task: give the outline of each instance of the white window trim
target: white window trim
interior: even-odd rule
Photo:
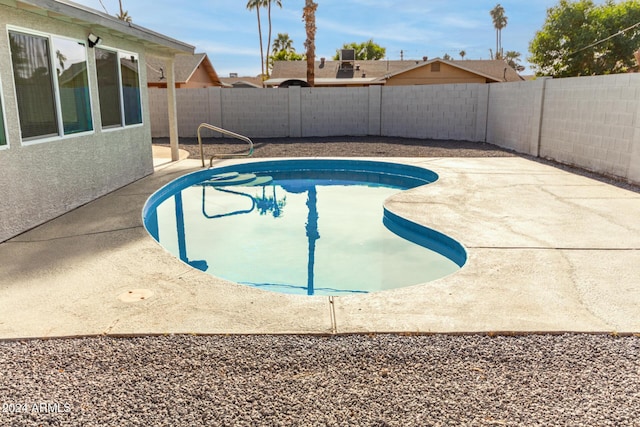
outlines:
[[[103,126],[101,122],[101,132],[111,132],[120,130],[126,128],[142,127],[145,123],[144,118],[144,106],[142,100],[142,85],[140,61],[140,54],[138,53],[111,47],[100,44],[94,48],[116,53],[118,66],[117,68],[118,74],[120,115],[120,125]],[[140,93],[139,92],[140,101],[141,123],[127,125],[125,118],[124,98],[122,80],[122,74],[120,62],[120,54],[123,54],[136,57],[138,64],[138,82]],[[97,63],[95,64],[96,76],[96,82],[97,80]],[[98,97],[99,95],[99,85],[98,87]],[[94,56],[94,63],[95,61],[95,54]]]
[[[10,143],[9,134],[7,126],[6,114],[6,110],[4,102],[3,90],[2,85],[2,81],[0,77],[0,110],[1,112],[0,117],[0,121],[2,121],[2,127],[4,130],[4,135],[6,143],[5,145],[0,145],[0,151],[9,149],[11,144]]]
[[[96,133],[95,119],[93,116],[93,101],[91,93],[91,83],[89,78],[87,82],[89,86],[89,112],[92,122],[92,129],[88,131],[79,132],[66,135],[64,132],[64,125],[61,106],[58,80],[56,76],[52,76],[52,81],[58,128],[58,135],[53,136],[40,136],[23,138],[22,133],[19,115],[19,110],[16,104],[16,112],[18,116],[18,127],[20,134],[20,138],[22,146],[27,146],[83,136],[92,135]],[[85,60],[87,64],[87,72],[89,72],[88,62],[89,63],[88,47],[86,40],[35,30],[29,28],[7,25],[6,30],[7,40],[9,40],[9,31],[17,32],[28,35],[47,38],[49,45],[49,58],[52,71],[55,70],[55,56],[53,38],[57,38],[69,40],[84,44],[85,50]],[[9,49],[11,76],[13,80],[14,98],[17,104],[17,95],[15,83],[15,77],[13,69],[13,58]],[[9,146],[7,142],[7,146],[0,147],[1,150]]]

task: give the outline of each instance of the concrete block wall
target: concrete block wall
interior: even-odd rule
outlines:
[[[412,138],[423,138],[463,140],[474,140],[476,135],[478,100],[480,85],[476,84],[457,84],[453,85],[405,86],[382,87],[381,112],[381,135],[386,136],[394,136]]]
[[[303,88],[301,92],[301,118],[302,136],[356,136],[367,135],[369,131],[369,88],[327,88],[320,89],[316,88]]]
[[[597,172],[625,177],[629,170],[632,151],[640,142],[634,137],[637,127],[636,117],[640,101],[640,74],[624,74],[622,75],[584,77],[547,81],[541,135],[540,156],[553,159],[566,164],[575,165]]]
[[[184,136],[193,137],[197,137],[197,128],[202,123],[208,123],[211,117],[210,98],[211,97],[210,90],[206,88],[191,89],[187,92],[182,90],[176,90],[176,102],[178,106],[188,106],[188,108],[177,108],[178,128],[179,134]]]
[[[488,86],[489,94],[488,98],[486,135],[485,140],[499,146],[522,153],[537,155],[539,142],[543,98],[544,98],[545,79],[539,79],[534,81],[497,84]]]
[[[179,131],[181,136],[194,136],[197,125],[203,121],[252,137],[289,137],[374,135],[413,138],[488,142],[519,152],[547,158],[640,183],[640,74],[556,79],[540,79],[515,83],[351,88],[227,89],[214,88],[196,90],[184,89],[179,91]],[[166,93],[162,90],[150,90],[153,136],[166,136]]]
[[[239,88],[231,89],[212,88],[208,90],[215,93],[217,90],[221,95],[221,127],[234,132],[252,137],[286,137],[289,133],[289,103],[288,90],[256,90]]]
[[[640,183],[640,102],[638,102],[636,108],[636,113],[634,127],[634,132],[632,140],[632,145],[630,151],[630,156],[629,163],[626,174],[620,176],[625,176],[630,182]]]
[[[167,93],[166,89],[149,88],[148,90],[150,115],[152,123],[151,130],[152,137],[169,137],[168,109],[167,108]],[[178,108],[183,107],[181,104]]]

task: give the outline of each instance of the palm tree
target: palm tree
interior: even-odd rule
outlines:
[[[501,38],[501,33],[502,29],[506,27],[508,19],[505,15],[505,11],[503,7],[498,3],[490,12],[493,22],[494,27],[496,30],[496,59],[499,59],[503,57],[502,45]]]
[[[307,83],[312,87],[315,85],[315,74],[314,70],[315,64],[315,35],[316,31],[315,14],[318,4],[311,0],[305,0],[305,6],[303,10],[303,18],[305,22],[305,26],[307,37],[305,42],[307,66]]]
[[[292,41],[287,33],[278,33],[277,38],[274,39],[273,44],[273,49],[272,54],[275,55],[280,51],[291,52],[295,52],[295,49],[293,47],[293,39]]]
[[[263,78],[265,74],[265,70],[264,69],[265,65],[264,56],[262,35],[260,13],[260,8],[264,6],[266,0],[248,0],[246,7],[249,11],[255,9],[257,14],[258,28],[260,48],[261,62],[261,77]]]
[[[267,5],[268,17],[268,38],[267,53],[270,52],[271,41],[272,31],[271,11],[271,7],[272,3],[274,3],[281,8],[282,8],[282,1],[280,0],[264,0],[262,1],[266,1]],[[269,75],[269,69],[267,65],[267,78]]]
[[[507,51],[504,55],[504,59],[507,63],[508,65],[514,69],[519,72],[525,71],[525,67],[523,66],[519,63],[520,61],[521,53],[516,51]]]
[[[122,2],[122,0],[119,0],[119,4],[120,12],[116,16],[118,19],[131,24],[132,20],[131,16],[128,15],[128,11],[123,11]]]
[[[464,60],[465,55],[466,57],[466,52],[465,50],[461,50],[459,53],[459,54],[461,58],[462,59]]]

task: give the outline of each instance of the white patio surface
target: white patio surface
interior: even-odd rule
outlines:
[[[156,152],[156,173],[90,203],[0,245],[0,339],[97,335],[178,334],[317,334],[385,332],[418,333],[531,332],[578,332],[639,333],[640,325],[640,194],[520,157],[478,158],[411,158],[375,159],[423,166],[441,175],[438,182],[397,194],[385,202],[391,211],[447,234],[462,243],[468,251],[468,262],[458,273],[424,284],[371,294],[334,297],[284,295],[232,283],[194,269],[172,256],[150,237],[142,225],[141,210],[147,198],[162,185],[183,174],[200,168],[200,160],[186,159],[171,163]],[[227,160],[216,162],[216,166],[234,162]]]

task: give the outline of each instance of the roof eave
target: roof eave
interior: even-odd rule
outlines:
[[[172,53],[194,53],[195,47],[140,26],[120,20],[109,15],[67,0],[20,0],[12,1],[0,0],[0,4],[17,7],[34,12],[33,7],[44,11],[46,16],[55,19],[70,18],[72,21],[96,28],[96,33],[99,28],[120,33],[148,44],[154,48]]]

